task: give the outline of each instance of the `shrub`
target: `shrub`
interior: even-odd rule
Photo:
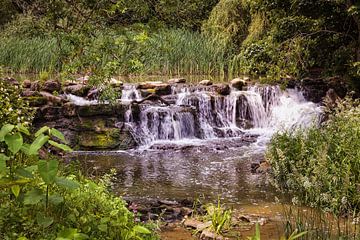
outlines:
[[[319,128],[314,127],[304,132],[301,131],[280,133],[275,135],[271,141],[267,154],[267,159],[271,163],[273,170],[274,184],[280,189],[285,190],[289,190],[296,195],[295,202],[302,202],[314,207],[319,207],[339,215],[352,212],[358,212],[360,208],[360,127],[360,106],[358,100],[354,101],[348,99],[339,104],[334,114]]]

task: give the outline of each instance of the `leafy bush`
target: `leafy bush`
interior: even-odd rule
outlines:
[[[51,155],[47,155],[45,160],[39,159],[39,151],[43,149],[48,151],[54,148],[64,151],[72,151],[66,144],[64,136],[54,128],[44,127],[35,133],[35,140],[29,143],[27,139],[31,138],[29,130],[21,124],[16,125],[6,124],[0,129],[0,143],[4,143],[5,147],[0,154],[0,187],[1,191],[0,198],[0,239],[55,239],[59,240],[74,239],[152,239],[156,238],[148,229],[135,223],[133,216],[126,208],[125,202],[107,191],[109,184],[109,177],[103,179],[97,184],[80,176],[70,175],[64,176],[61,172],[61,163]]]
[[[288,132],[276,134],[271,141],[267,154],[267,159],[271,164],[273,169],[274,183],[280,189],[285,190],[289,190],[296,195],[294,202],[301,202],[333,212],[338,215],[353,212],[358,213],[360,206],[360,127],[360,106],[358,100],[354,101],[348,99],[340,103],[334,114],[319,128],[312,128],[304,132],[298,131],[292,133]]]
[[[21,92],[19,86],[11,84],[4,80],[0,78],[0,124],[1,126],[7,123],[12,124],[24,123],[28,126],[32,121],[33,112],[30,108],[29,105],[20,95]]]

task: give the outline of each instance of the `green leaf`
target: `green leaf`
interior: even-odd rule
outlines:
[[[51,144],[51,145],[60,149],[66,152],[71,152],[72,150],[69,146],[62,144],[60,144],[51,140],[49,140],[49,144]]]
[[[15,197],[17,198],[19,196],[20,192],[20,186],[19,185],[15,185],[11,187],[11,190]]]
[[[8,124],[7,124],[3,126],[0,131],[0,142],[3,142],[6,135],[11,132],[14,128],[14,125]]]
[[[6,165],[6,161],[9,160],[9,157],[4,154],[0,153],[0,174],[2,174],[6,173],[7,169]]]
[[[20,123],[16,126],[19,132],[20,131],[21,133],[25,133],[24,134],[29,136],[30,134],[29,130],[21,124]]]
[[[17,168],[15,171],[15,173],[19,176],[26,178],[32,178],[34,177],[32,173],[29,171],[23,168]]]
[[[47,161],[43,160],[40,160],[38,163],[38,170],[41,177],[44,181],[46,184],[50,184],[54,182],[56,175],[57,175],[59,162],[56,160],[51,160]]]
[[[98,229],[103,232],[107,232],[107,225],[105,224],[100,224],[99,226],[98,224]]]
[[[50,195],[48,199],[50,200],[48,201],[55,205],[57,205],[63,202],[64,200],[64,198],[62,196],[58,195]]]
[[[24,143],[21,148],[20,150],[24,153],[29,156],[30,154],[31,156],[30,151],[30,144]]]
[[[80,188],[80,184],[75,181],[62,177],[56,177],[55,179],[55,183],[60,186],[66,189],[73,190],[78,188],[79,186]]]
[[[34,155],[38,154],[38,150],[49,140],[49,136],[46,136],[42,134],[38,136],[30,146],[29,151],[30,155]]]
[[[45,228],[50,226],[54,221],[53,218],[44,216],[43,214],[38,214],[36,218],[38,224]]]
[[[28,238],[22,236],[22,237],[17,238],[17,240],[28,240]]]
[[[62,141],[62,142],[67,143],[65,138],[64,136],[61,132],[54,128],[51,128],[50,130],[50,134],[55,137]]]
[[[21,134],[20,133],[16,133],[13,135],[6,135],[5,138],[5,142],[7,145],[10,151],[14,154],[16,154],[21,148],[23,144],[23,139]]]
[[[36,188],[26,193],[24,199],[24,204],[27,205],[35,205],[39,203],[45,196],[41,190]]]
[[[0,187],[6,187],[4,188],[10,187],[16,185],[23,185],[28,183],[32,181],[31,180],[25,179],[19,179],[15,180],[8,178],[3,178],[1,179],[0,180]]]
[[[135,227],[134,225],[133,231],[144,234],[151,234],[151,232],[146,228],[142,226],[138,225],[136,225]]]
[[[49,127],[45,126],[41,128],[35,133],[35,137],[37,137],[41,135],[48,130],[49,130]]]

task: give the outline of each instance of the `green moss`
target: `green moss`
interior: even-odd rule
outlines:
[[[120,143],[119,141],[120,139],[120,129],[114,128],[113,129],[109,129],[105,132],[99,133],[87,131],[79,133],[79,142],[80,148],[91,149],[114,149],[118,147]]]

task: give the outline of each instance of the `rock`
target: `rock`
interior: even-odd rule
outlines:
[[[199,82],[199,85],[208,86],[213,85],[212,81],[208,80],[203,80]]]
[[[196,229],[203,224],[202,222],[191,218],[187,218],[189,219],[185,219],[185,221],[183,223],[184,226],[187,227],[191,228]]]
[[[266,173],[270,172],[271,168],[271,165],[267,162],[262,162],[256,170],[256,173],[259,174]]]
[[[163,85],[159,85],[155,87],[155,94],[160,95],[158,96],[169,95],[172,93],[172,89],[170,85],[166,84],[161,84]]]
[[[99,133],[87,131],[83,131],[79,133],[79,139],[78,139],[80,147],[86,149],[96,150],[105,149],[115,149],[119,146],[120,142],[120,138],[121,134],[119,129],[115,128],[111,128],[113,129],[107,129],[107,131],[105,132]]]
[[[119,88],[123,86],[123,82],[114,78],[111,78],[110,81],[110,85],[114,88]]]
[[[227,84],[217,84],[213,85],[215,92],[216,92],[221,95],[229,95],[231,90],[230,89],[229,85]]]
[[[3,78],[4,81],[11,85],[14,85],[19,86],[20,85],[18,81],[15,79],[10,77],[7,77]]]
[[[146,97],[150,96],[150,95],[155,93],[155,89],[145,89],[143,90],[144,89],[140,90],[140,94],[142,98],[146,98]]]
[[[91,87],[87,85],[81,84],[77,84],[75,85],[70,85],[64,88],[64,92],[70,94],[77,95],[75,96],[85,97],[87,96],[89,92]]]
[[[37,91],[31,91],[30,89],[25,89],[21,94],[23,97],[27,97],[40,96],[39,92]]]
[[[80,77],[76,79],[77,81],[83,83],[83,84],[87,84],[89,80],[89,76],[87,75]]]
[[[61,86],[60,82],[59,82],[55,80],[49,80],[45,81],[45,82],[42,87],[42,91],[45,91],[51,93],[56,92],[54,91],[59,92],[61,90]]]
[[[41,86],[39,81],[33,81],[31,84],[30,90],[33,91],[40,91]]]
[[[30,97],[25,97],[25,99],[30,103],[28,104],[32,107],[38,107],[46,105],[48,102],[47,98],[40,96],[28,96]]]
[[[23,88],[31,88],[31,81],[29,80],[24,80],[22,84]]]
[[[64,116],[69,117],[73,117],[77,116],[76,107],[76,105],[74,103],[68,102],[63,105],[63,110],[62,108]]]
[[[65,102],[66,102],[68,101],[58,96],[54,96],[53,94],[47,92],[41,91],[39,94],[43,97],[47,99],[47,102],[53,104],[57,104]]]
[[[136,87],[139,89],[154,89],[158,86],[167,85],[169,84],[166,84],[160,81],[152,81],[154,82],[149,82],[141,83]]]
[[[231,79],[230,83],[232,87],[238,90],[243,90],[243,87],[247,85],[247,80],[246,82],[245,78],[236,78],[232,80]]]
[[[172,79],[169,79],[167,82],[170,84],[181,84],[186,83],[186,79],[184,78],[176,78]]]
[[[86,98],[90,100],[94,100],[98,99],[100,93],[99,89],[95,88],[93,88],[89,90],[87,95]]]
[[[208,230],[204,230],[204,232],[203,230],[200,236],[200,239],[205,240],[225,240],[229,239],[222,236]]]

